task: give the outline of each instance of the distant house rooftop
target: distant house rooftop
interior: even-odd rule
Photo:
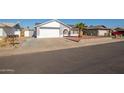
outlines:
[[[35,25],[38,25],[42,23],[40,23],[35,23]]]
[[[73,31],[79,31],[79,29],[75,27],[77,26],[68,24],[71,28]]]
[[[118,27],[113,30],[120,31],[124,31],[124,28],[120,27]]]
[[[70,24],[66,24],[71,27],[75,27],[75,25]]]
[[[107,26],[101,25],[98,25],[94,26],[90,26],[86,28],[88,29],[91,30],[89,29],[94,30],[110,30],[110,28],[105,27]]]
[[[85,29],[90,30],[110,30],[110,28],[105,27],[107,26],[101,25],[97,25],[95,26],[90,26]],[[80,30],[74,26],[76,25],[68,25],[71,26],[73,30]]]

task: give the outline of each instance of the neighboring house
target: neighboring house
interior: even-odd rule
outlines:
[[[87,28],[84,32],[85,35],[94,36],[111,36],[112,30],[111,29],[106,27],[103,25],[99,25],[95,26],[91,26],[87,27]]]
[[[70,32],[70,36],[79,36],[79,29],[74,25],[68,25],[72,27]]]
[[[122,28],[118,27],[118,28],[113,29],[112,35],[117,36],[124,36],[124,28]]]
[[[8,35],[16,35],[20,36],[20,25],[19,24],[11,23],[0,23],[0,37],[6,37]]]
[[[69,35],[71,30],[71,26],[68,25],[58,20],[51,20],[40,24],[39,23],[35,25],[35,33],[34,34],[36,38],[55,38],[67,36]]]

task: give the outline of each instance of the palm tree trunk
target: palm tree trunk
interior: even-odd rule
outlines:
[[[81,31],[79,29],[79,33],[78,37],[82,36],[81,35]]]
[[[79,37],[82,37],[83,33],[82,30],[79,30]]]

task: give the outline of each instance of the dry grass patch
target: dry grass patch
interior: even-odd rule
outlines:
[[[0,47],[5,47],[9,44],[7,43],[5,38],[1,39],[0,40]]]

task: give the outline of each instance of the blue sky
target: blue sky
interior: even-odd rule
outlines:
[[[104,25],[108,27],[124,27],[124,19],[58,19],[61,21],[67,24],[75,24],[81,22],[85,23],[87,25]],[[11,22],[15,23],[19,21],[20,21],[21,26],[27,27],[28,25],[31,29],[33,27],[35,23],[41,23],[49,20],[51,19],[0,19],[0,23],[3,22]]]

